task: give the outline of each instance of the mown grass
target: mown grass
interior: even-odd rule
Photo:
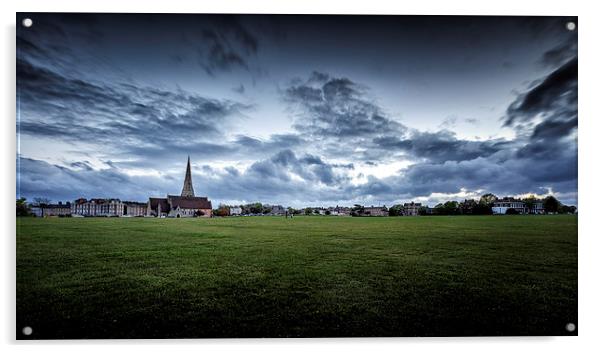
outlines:
[[[577,216],[503,216],[352,218],[315,216],[286,219],[279,217],[254,217],[211,219],[148,219],[66,218],[44,219],[20,218],[17,222],[17,338],[155,338],[232,337],[403,336],[496,335],[566,335],[565,325],[570,322],[577,323]],[[25,326],[33,327],[32,336],[23,336],[20,329]]]

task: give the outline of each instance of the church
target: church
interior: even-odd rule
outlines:
[[[169,195],[165,198],[149,198],[147,206],[147,216],[180,218],[183,217],[212,217],[212,205],[210,200],[206,197],[195,197],[192,181],[190,162],[190,157],[188,157],[187,165],[183,188],[180,196],[174,195]]]

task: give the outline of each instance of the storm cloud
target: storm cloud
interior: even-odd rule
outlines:
[[[366,96],[367,89],[347,78],[334,78],[325,73],[315,72],[304,82],[293,84],[285,90],[285,99],[299,110],[294,126],[298,131],[316,138],[330,138],[354,142],[363,141],[372,137],[395,134],[404,134],[407,129],[404,125],[386,117],[380,108]]]
[[[564,24],[573,18],[360,17],[185,15],[77,15],[33,14],[35,27],[17,29],[17,127],[21,143],[18,157],[18,196],[68,200],[83,197],[114,197],[135,201],[180,191],[187,156],[192,157],[195,192],[209,196],[215,203],[266,202],[294,206],[317,205],[388,204],[416,200],[431,204],[448,198],[478,197],[479,193],[493,192],[499,195],[554,194],[569,204],[577,202],[577,33],[567,33]]]

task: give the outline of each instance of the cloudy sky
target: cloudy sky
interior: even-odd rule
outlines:
[[[80,197],[108,197],[144,201],[150,196],[181,193],[187,155],[191,157],[195,192],[219,203],[265,202],[299,207],[313,205],[391,204],[413,200],[433,205],[443,200],[473,198],[490,191],[498,195],[553,194],[566,204],[577,203],[577,30],[569,31],[565,25],[576,18],[558,17],[333,16],[45,14],[17,14],[17,23],[27,16],[33,20],[33,27],[17,26],[17,91],[18,175],[17,196],[70,200]]]

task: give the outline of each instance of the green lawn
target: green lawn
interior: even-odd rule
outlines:
[[[216,219],[76,218],[39,219],[21,218],[17,220],[17,338],[25,325],[33,328],[32,338],[116,338],[382,336],[507,335],[566,335],[565,324],[577,321],[577,216],[488,216],[357,218],[310,216],[287,219],[280,217],[252,217]]]

